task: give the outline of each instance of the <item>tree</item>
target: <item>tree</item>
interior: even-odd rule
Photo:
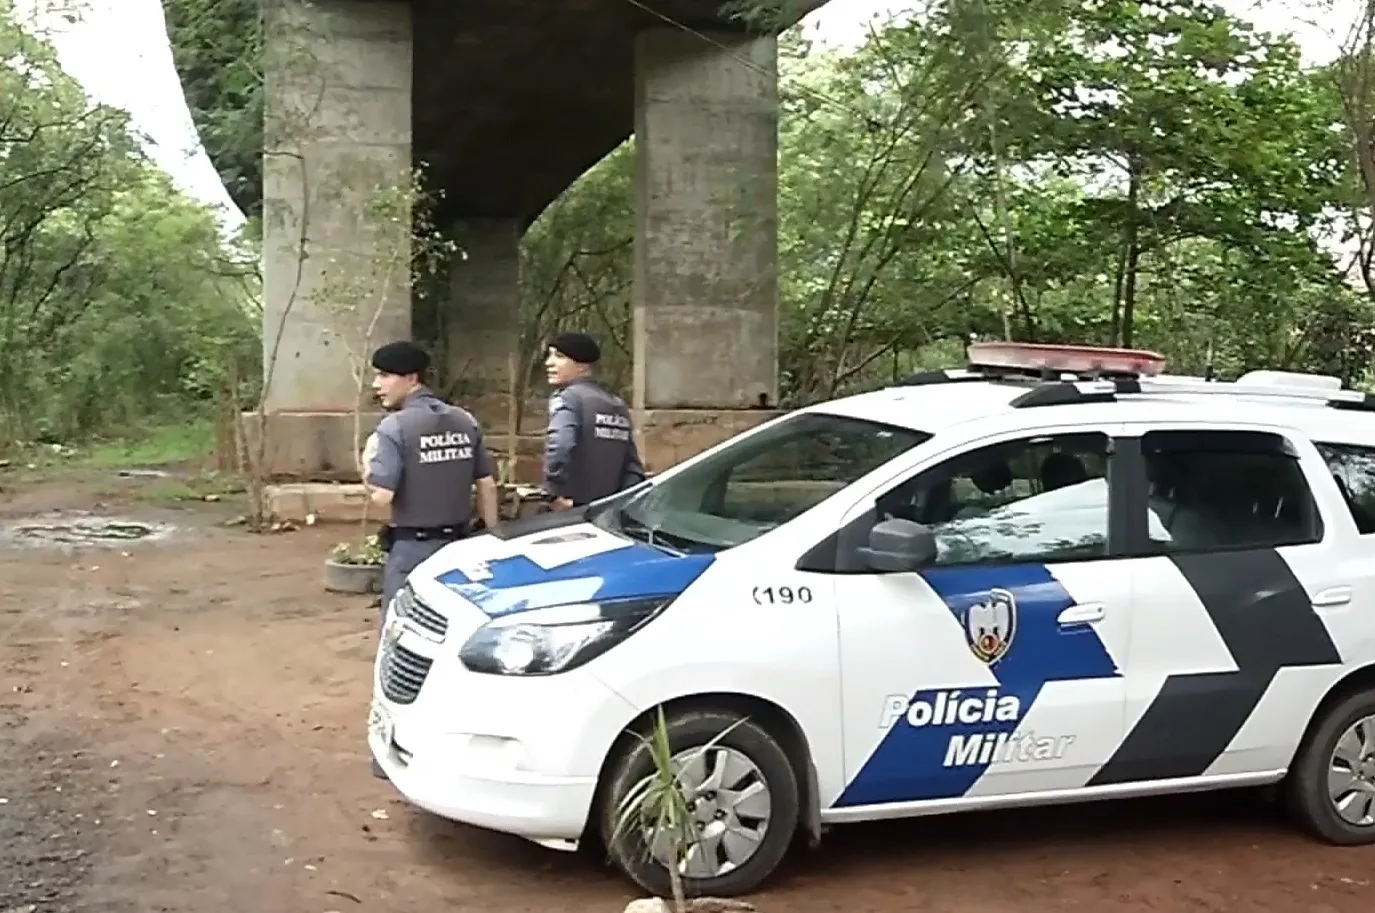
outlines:
[[[117,110],[89,103],[81,89],[61,70],[50,47],[12,22],[8,3],[0,0],[0,424],[24,437],[72,438],[127,427],[153,416],[203,409],[228,390],[227,359],[253,350],[253,290],[237,252],[223,247],[212,215],[175,192],[167,178],[147,163],[127,129],[127,117]]]
[[[1316,223],[1342,180],[1342,156],[1330,129],[1332,111],[1301,65],[1299,52],[1291,40],[1260,35],[1211,4],[1195,0],[1111,0],[1083,6],[1045,0],[1003,15],[1003,0],[979,0],[1008,25],[1004,38],[1026,49],[1000,119],[1012,153],[1023,165],[1078,181],[1086,190],[1079,205],[1066,214],[1093,231],[1110,226],[1116,236],[1111,309],[1104,341],[1132,345],[1144,260],[1188,238],[1209,238],[1233,250],[1264,248],[1278,234],[1300,238]],[[1061,38],[1047,41],[1046,22],[1057,20]]]
[[[851,56],[816,55],[808,44],[794,40],[783,43],[783,123],[780,129],[781,292],[784,304],[782,368],[787,392],[795,400],[830,396],[891,353],[916,348],[946,335],[948,309],[979,281],[962,269],[946,240],[963,218],[966,163],[953,154],[972,98],[989,75],[982,60],[965,60],[944,34],[919,26],[887,29]]]
[[[169,41],[186,100],[201,141],[234,203],[250,219],[262,215],[263,83],[262,57],[264,34],[261,0],[162,0]]]
[[[629,383],[631,362],[630,338],[633,223],[632,215],[634,144],[632,140],[613,151],[585,174],[547,208],[526,233],[521,248],[522,316],[516,398],[525,401],[543,364],[546,342],[555,331],[574,329],[590,332],[603,340],[603,357],[598,374],[611,388],[626,390]]]
[[[1325,237],[1336,214],[1360,210],[1359,237],[1375,238],[1375,194],[1361,178],[1359,129],[1370,133],[1375,94],[1354,38],[1341,70],[1306,70],[1292,41],[1260,34],[1203,0],[927,0],[898,22],[877,28],[853,54],[819,50],[790,30],[781,39],[780,201],[780,360],[786,399],[801,402],[882,383],[911,369],[956,361],[969,335],[1053,341],[1141,344],[1163,349],[1177,369],[1231,372],[1264,366],[1337,371],[1360,378],[1369,360],[1371,300],[1348,289]],[[628,381],[633,142],[613,153],[573,184],[529,229],[522,245],[522,401],[538,370],[540,344],[555,325],[587,328],[607,341],[606,374],[615,386]],[[784,24],[808,6],[807,0],[739,0],[736,11],[759,26]],[[253,93],[241,90],[204,103],[242,107]],[[206,47],[229,48],[212,29],[198,38]],[[1360,264],[1375,263],[1375,244],[1365,243]],[[190,11],[197,0],[168,0]]]

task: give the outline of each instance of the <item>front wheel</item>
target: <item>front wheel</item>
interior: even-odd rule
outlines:
[[[1375,691],[1364,691],[1347,697],[1328,711],[1305,739],[1291,768],[1286,786],[1289,809],[1305,828],[1319,838],[1336,845],[1355,845],[1375,843]]]
[[[634,882],[657,897],[672,896],[670,868],[676,861],[686,895],[728,897],[751,892],[774,873],[786,853],[798,826],[800,798],[797,778],[789,758],[777,739],[755,721],[729,711],[688,710],[666,715],[668,742],[679,800],[669,800],[684,813],[681,827],[664,827],[665,815],[647,807],[665,801],[657,794],[647,803],[627,803],[627,796],[644,797],[647,784],[656,773],[647,730],[627,746],[611,766],[601,817],[601,836],[613,861]]]

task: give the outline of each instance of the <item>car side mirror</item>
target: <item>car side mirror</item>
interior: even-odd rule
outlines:
[[[869,533],[868,545],[858,550],[870,569],[884,573],[913,571],[933,561],[937,555],[936,539],[932,531],[922,524],[903,519],[887,519],[876,524]]]

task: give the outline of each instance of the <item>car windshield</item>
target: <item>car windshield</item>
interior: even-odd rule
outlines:
[[[793,519],[897,456],[930,439],[929,433],[854,418],[810,412],[798,413],[757,434],[743,437],[715,454],[620,501],[601,519],[633,538],[685,552],[717,551],[741,545]]]

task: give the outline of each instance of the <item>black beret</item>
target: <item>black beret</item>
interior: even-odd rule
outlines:
[[[549,344],[551,348],[578,363],[589,365],[594,364],[599,360],[601,352],[597,342],[587,334],[575,332],[567,332],[557,335]]]
[[[384,373],[398,375],[423,374],[430,367],[430,359],[426,351],[411,341],[399,340],[380,346],[372,355],[371,364],[377,370]]]

